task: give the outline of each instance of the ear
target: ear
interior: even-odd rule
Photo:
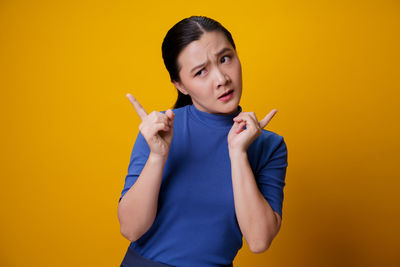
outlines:
[[[181,82],[173,81],[172,82],[177,89],[182,93],[185,95],[188,95],[188,93],[185,88]]]

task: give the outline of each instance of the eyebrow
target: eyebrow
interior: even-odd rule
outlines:
[[[226,47],[224,48],[215,54],[216,57],[217,55],[217,57],[226,52],[227,51],[232,51],[232,49],[230,48]],[[193,68],[192,69],[190,72],[191,73],[193,73],[196,69],[205,65],[206,65],[207,62],[200,64],[196,66]]]

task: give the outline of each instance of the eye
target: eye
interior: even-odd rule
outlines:
[[[227,60],[231,59],[231,56],[230,55],[226,55],[222,57],[221,60],[222,64],[223,63],[227,61],[223,59],[226,58],[227,58]]]
[[[196,76],[200,75],[203,70],[206,70],[204,68],[200,70],[194,75]]]

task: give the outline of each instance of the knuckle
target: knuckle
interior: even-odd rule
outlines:
[[[157,112],[156,111],[152,111],[149,115],[152,119],[157,118]]]
[[[168,124],[169,119],[168,118],[166,115],[161,118],[161,119],[163,123]]]

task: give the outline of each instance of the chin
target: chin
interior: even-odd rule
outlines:
[[[221,113],[227,114],[231,114],[237,112],[238,107],[239,103],[239,101],[232,101],[228,103],[222,108]]]

